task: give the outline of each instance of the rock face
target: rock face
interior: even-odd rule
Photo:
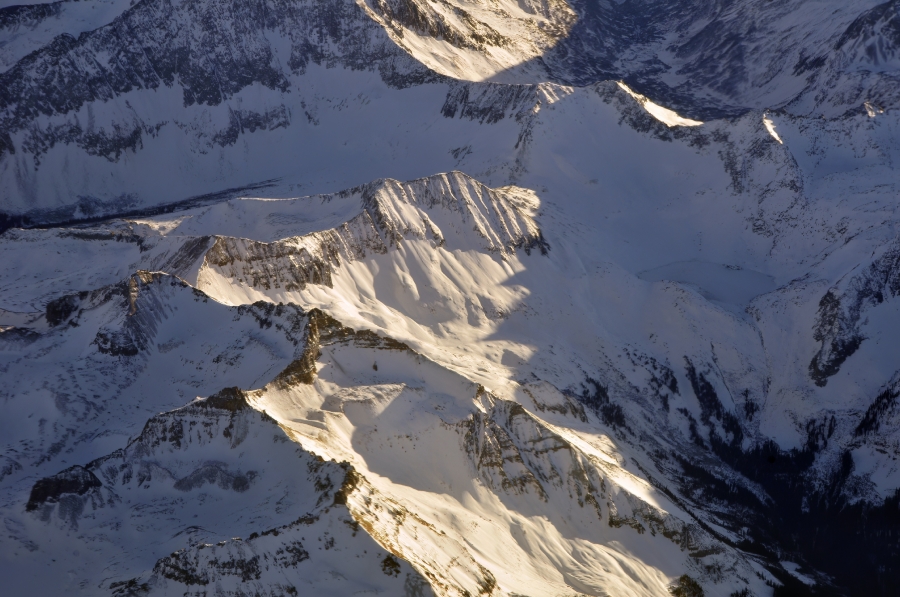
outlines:
[[[895,243],[885,247],[883,253],[866,265],[862,265],[825,294],[820,301],[814,337],[823,345],[810,364],[810,375],[819,386],[826,385],[828,378],[838,373],[842,364],[858,350],[865,338],[861,328],[866,311],[900,294],[900,248]]]
[[[0,74],[0,159],[4,173],[4,187],[12,200],[3,210],[8,214],[38,210],[31,220],[63,219],[141,206],[126,190],[85,189],[87,197],[72,196],[79,191],[27,182],[43,168],[55,168],[55,155],[74,153],[90,173],[97,159],[118,164],[127,155],[145,151],[168,128],[188,127],[193,152],[205,155],[215,148],[232,147],[241,135],[287,127],[297,118],[315,120],[315,116],[301,107],[280,101],[244,106],[239,92],[257,88],[279,95],[287,94],[311,64],[337,66],[353,71],[373,69],[393,87],[436,80],[437,76],[407,57],[354,2],[258,2],[200,3],[141,0],[101,26],[77,35],[62,33]],[[55,201],[46,202],[46,193],[57,195]],[[185,112],[197,112],[196,117],[182,118]],[[148,98],[166,96],[162,104]],[[34,10],[30,18],[42,18]]]
[[[83,496],[93,489],[100,488],[102,484],[97,477],[83,467],[76,465],[51,477],[39,480],[32,489],[26,509],[33,512],[44,506],[59,503],[62,497],[68,494]]]
[[[370,67],[372,59],[401,56],[385,39],[381,48],[370,46],[370,37],[378,37],[379,28],[372,23],[366,28],[354,4],[341,2],[300,4],[289,2],[188,3],[163,1],[141,1],[106,25],[81,36],[61,35],[45,48],[27,57],[3,74],[3,128],[8,134],[19,130],[39,115],[50,116],[78,111],[84,104],[110,100],[132,91],[177,86],[181,90],[183,106],[218,105],[249,85],[257,84],[272,90],[288,91],[287,74],[302,72],[311,61],[337,60],[351,68]],[[88,151],[112,159],[126,146],[73,129],[68,133]],[[289,47],[286,63],[281,65],[266,32],[285,37]],[[384,77],[399,80],[405,74],[386,63]],[[236,114],[239,126],[253,127],[252,116]],[[135,129],[133,143],[148,132]],[[217,47],[230,50],[209,54],[206,50]],[[98,60],[100,56],[116,57],[109,60]],[[41,144],[48,148],[52,141]]]
[[[406,0],[83,0],[0,8],[0,520],[0,571],[10,594],[201,595],[723,595],[893,595],[899,585],[900,406],[897,198],[897,2],[632,0],[610,2]]]

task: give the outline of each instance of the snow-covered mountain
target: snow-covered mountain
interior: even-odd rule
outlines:
[[[247,187],[274,186],[268,195],[285,197],[345,188],[387,176],[405,180],[453,169],[462,156],[479,150],[481,162],[499,168],[521,149],[522,123],[506,123],[514,103],[536,93],[534,85],[551,81],[550,95],[567,95],[565,84],[588,85],[618,79],[690,118],[700,119],[778,108],[813,118],[882,110],[896,99],[894,6],[801,1],[721,4],[691,0],[665,3],[624,2],[464,3],[251,0],[216,2],[85,0],[3,7],[0,22],[6,61],[0,74],[0,179],[4,225],[68,221],[247,191]],[[451,106],[474,100],[478,104],[460,112]],[[507,184],[502,176],[484,182]],[[483,177],[485,165],[470,173]],[[480,124],[452,122],[460,117]]]
[[[0,279],[0,519],[0,570],[12,595],[667,595],[894,595],[900,584],[900,429],[898,181],[897,2],[510,1],[330,0],[68,0],[0,8]]]

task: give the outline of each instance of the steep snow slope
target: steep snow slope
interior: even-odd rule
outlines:
[[[63,586],[90,594],[96,589],[166,594],[176,586],[216,585],[216,595],[235,582],[269,591],[308,585],[346,595],[350,581],[377,589],[379,563],[387,579],[404,578],[406,595],[425,590],[418,576],[365,540],[352,541],[360,527],[390,552],[409,561],[442,594],[577,590],[592,594],[607,590],[637,595],[657,593],[684,568],[725,567],[734,575],[713,575],[721,593],[764,569],[691,522],[690,516],[627,469],[614,439],[597,433],[592,414],[547,384],[526,384],[516,397],[554,421],[549,424],[514,401],[498,399],[481,386],[436,364],[396,341],[349,329],[318,311],[311,312],[299,356],[262,389],[245,394],[233,388],[174,412],[151,418],[126,448],[36,481],[30,488],[25,512],[11,506],[5,513],[6,526],[16,534],[5,559],[25,563],[12,586],[32,586],[31,570],[57,553],[73,564],[88,544],[103,569],[101,580],[91,564],[74,569],[68,579],[49,577],[36,590],[52,592]],[[325,550],[355,554],[371,563],[340,583],[302,573],[311,565],[332,566],[344,578],[349,571],[325,554],[311,556],[306,537],[317,534]],[[349,461],[353,468],[318,464],[286,442],[268,418],[247,410],[247,403],[275,415],[290,438],[320,455]],[[310,470],[318,493],[285,484],[295,466]],[[19,503],[28,484],[21,467],[5,484],[12,505]],[[146,300],[118,306],[136,316],[160,310]],[[339,522],[342,504],[350,509],[352,538]],[[119,365],[136,362],[141,355],[119,350]],[[147,318],[132,320],[130,330],[146,330]],[[67,450],[64,462],[91,454]],[[334,502],[337,515],[320,508]],[[189,541],[192,547],[164,555]],[[235,533],[242,538],[212,543]],[[159,284],[142,273],[143,284]],[[86,323],[86,313],[69,316]]]
[[[131,166],[105,161],[103,175],[84,179],[81,193],[109,185],[142,193],[134,201],[164,201],[166,189],[181,188],[186,195],[218,180],[235,187],[250,170],[273,176],[291,170],[302,182],[292,186],[285,179],[276,191],[290,196],[300,189],[324,190],[331,185],[372,173],[370,180],[399,172],[395,178],[406,179],[440,170],[463,169],[496,186],[516,183],[538,190],[545,201],[572,203],[565,209],[576,222],[590,222],[602,228],[595,242],[615,238],[608,257],[628,267],[647,269],[665,264],[652,260],[637,263],[645,251],[626,246],[621,237],[645,233],[647,225],[656,226],[651,235],[671,239],[669,250],[679,252],[683,260],[734,261],[766,273],[769,249],[785,265],[812,260],[835,239],[848,206],[827,214],[811,202],[804,186],[825,183],[851,187],[872,179],[871,191],[888,197],[895,182],[890,170],[895,151],[889,141],[895,117],[854,115],[823,131],[815,119],[795,118],[792,125],[808,130],[784,148],[767,132],[760,113],[751,113],[736,121],[714,121],[703,127],[668,127],[658,122],[625,91],[611,82],[581,89],[549,85],[513,87],[490,84],[430,87],[436,111],[418,121],[408,112],[409,124],[398,128],[361,104],[360,110],[331,108],[318,116],[342,128],[346,137],[313,137],[328,146],[335,143],[348,153],[341,159],[285,129],[279,159],[270,159],[267,148],[277,140],[254,136],[259,150],[226,146],[215,160],[165,150],[165,158],[151,164],[159,154],[138,153]],[[784,235],[803,227],[811,242],[783,243]],[[103,207],[92,203],[89,210],[58,212],[55,217],[85,216]],[[38,178],[36,184],[73,184],[73,178]],[[341,85],[340,71],[322,71],[330,85]],[[61,147],[59,157],[71,165],[78,156]],[[879,215],[855,213],[852,221],[875,220]],[[383,88],[383,106],[394,100],[393,92]],[[382,139],[377,135],[381,127],[394,129]],[[771,112],[768,117],[779,122],[787,117]],[[856,165],[868,167],[866,175],[852,170]],[[647,210],[663,217],[646,219]],[[192,162],[208,172],[190,170]],[[371,148],[376,158],[363,160]],[[799,267],[787,276],[802,275]],[[844,140],[833,139],[844,129]],[[714,219],[725,225],[707,226]],[[699,238],[693,229],[706,230]],[[743,261],[753,254],[753,263]]]
[[[16,560],[27,568],[7,585],[8,590],[38,594],[65,593],[128,595],[181,595],[187,590],[214,588],[215,594],[238,591],[271,594],[345,595],[360,592],[403,594],[429,595],[426,581],[359,530],[359,526],[347,512],[344,496],[353,474],[347,467],[324,461],[292,444],[271,418],[249,408],[240,390],[233,388],[149,419],[141,432],[125,446],[84,466],[77,465],[37,482],[31,492],[21,530],[37,540]],[[71,567],[66,580],[41,573],[50,554],[59,567]]]
[[[289,209],[308,214],[315,211],[301,202],[233,202],[181,220],[173,229],[205,233],[209,226],[232,229],[234,236],[254,237],[268,242],[220,239],[208,254],[197,274],[198,285],[220,301],[237,304],[265,300],[320,306],[356,327],[369,325],[411,344],[450,367],[503,372],[503,378],[520,379],[534,373],[563,387],[585,376],[598,377],[598,359],[616,372],[633,367],[635,356],[622,354],[623,347],[645,351],[648,342],[656,344],[647,356],[664,363],[719,361],[716,367],[747,389],[731,410],[756,408],[766,397],[767,350],[752,321],[739,315],[752,296],[772,290],[772,279],[733,266],[708,269],[700,291],[716,301],[710,305],[697,291],[685,291],[650,277],[651,284],[642,283],[586,248],[588,238],[577,238],[578,228],[548,220],[551,232],[540,229],[544,259],[522,259],[518,253],[499,252],[496,257],[471,250],[498,234],[496,226],[471,239],[465,229],[454,230],[441,221],[441,211],[456,212],[446,198],[443,206],[385,226],[382,218],[371,218],[368,211],[347,221],[374,222],[368,225],[340,225],[328,232],[276,240],[259,230],[260,219],[248,217],[249,213],[279,213],[278,222],[288,221]],[[451,197],[476,184],[458,174],[397,186],[445,193]],[[721,271],[744,277],[749,286],[743,295],[716,300],[716,284],[730,284]],[[688,329],[675,324],[666,304],[675,301],[700,311],[688,317]],[[534,196],[518,191],[522,217],[535,213],[539,204]],[[351,193],[340,199],[328,198],[323,207],[342,200],[363,208],[373,201]],[[796,431],[768,429],[765,435],[791,443]],[[789,382],[811,385],[804,366]],[[561,360],[549,356],[557,345],[569,346]],[[642,314],[648,302],[663,309],[660,315]],[[494,389],[498,381],[477,374],[478,381]],[[396,200],[381,185],[374,195]],[[705,336],[714,348],[696,351]],[[815,313],[817,297],[812,297],[806,311]],[[716,355],[741,345],[740,354]],[[811,329],[806,353],[813,354]],[[405,236],[391,236],[395,229],[407,230]],[[558,297],[557,288],[567,288],[566,298]],[[690,379],[681,376],[681,387],[690,387]],[[538,223],[526,220],[534,230]]]
[[[539,57],[568,35],[578,16],[565,0],[550,0],[515,2],[496,0],[488,2],[473,2],[447,1],[436,3],[413,0],[372,0],[359,3],[372,18],[383,26],[397,45],[434,71],[457,79],[468,80],[490,80],[511,83],[545,80],[549,75]]]
[[[4,0],[0,5],[0,30],[3,38],[0,44],[0,72],[4,71],[32,52],[40,49],[51,42],[56,37],[63,34],[76,37],[82,33],[93,30],[108,23],[128,8],[129,3],[123,0],[65,0],[53,2],[21,2],[17,0]]]
[[[810,100],[795,109],[804,113],[836,115],[860,106],[874,88],[897,91],[896,80],[891,74],[869,76],[866,68],[847,47],[846,38],[861,38],[859,22],[870,18],[865,15],[890,13],[890,3],[880,4],[876,0],[848,3],[827,1],[795,0],[774,3],[763,0],[735,3],[686,0],[669,0],[662,3],[644,0],[621,2],[576,2],[572,5],[580,17],[568,36],[542,58],[553,74],[561,80],[582,84],[610,78],[623,78],[631,85],[660,102],[702,118],[782,106],[798,97]],[[833,78],[838,71],[844,78],[838,89]]]
[[[503,65],[500,50],[528,39],[543,51],[538,55],[521,47],[515,54],[516,60],[490,78],[499,82],[534,82],[543,76],[564,84],[585,85],[605,80],[623,79],[659,100],[702,118],[743,113],[748,110],[790,106],[795,113],[838,115],[860,108],[865,100],[884,107],[897,101],[897,2],[853,2],[798,0],[775,3],[765,0],[735,3],[688,0],[601,2],[574,0],[570,3],[548,2],[537,10],[527,3],[522,8],[538,17],[538,28],[520,29],[512,40],[503,33],[523,21],[516,10],[501,2],[459,4],[469,10],[462,19],[443,16],[461,7],[449,2],[438,8],[415,2],[370,2],[374,17],[393,33],[397,43],[425,65],[455,78],[478,81],[495,65]]]
[[[291,361],[302,348],[305,320],[296,307],[251,306],[236,308],[222,307],[174,276],[139,272],[122,282],[96,290],[63,295],[53,301],[25,327],[16,327],[3,333],[4,406],[8,415],[1,424],[6,455],[26,477],[77,460],[93,459],[134,433],[134,426],[143,422],[151,413],[176,407],[197,395],[208,395],[224,385],[250,386],[261,383]]]
[[[344,595],[362,590],[428,595],[426,581],[360,532],[337,498],[348,471],[297,449],[269,418],[248,408],[239,390],[223,390],[211,398],[164,415],[146,418],[228,384],[251,387],[271,379],[306,350],[306,316],[295,307],[261,305],[225,308],[171,275],[140,272],[116,286],[59,297],[25,327],[3,328],[2,343],[4,386],[3,467],[4,520],[8,538],[2,551],[3,569],[13,564],[19,572],[5,582],[9,591],[36,594],[148,594],[181,594],[190,586],[253,587],[266,591]],[[343,565],[348,557],[358,558],[352,569]],[[309,478],[297,477],[296,470],[308,471]]]
[[[736,575],[717,590],[726,595],[728,585],[761,569],[737,555],[692,523],[687,514],[624,467],[616,440],[590,431],[584,408],[546,384],[525,384],[516,401],[499,399],[477,384],[449,372],[397,342],[351,331],[328,317],[317,317],[321,355],[314,380],[275,384],[250,395],[250,402],[272,414],[304,444],[338,459],[348,459],[366,480],[347,502],[364,527],[419,568],[449,581],[448,592],[487,590],[515,594],[552,594],[574,589],[581,593],[638,595],[664,592],[668,579],[709,553],[717,555],[704,563],[729,568]],[[467,560],[473,561],[468,571],[455,568]]]

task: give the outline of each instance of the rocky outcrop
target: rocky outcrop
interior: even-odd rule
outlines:
[[[295,102],[268,102],[264,107],[231,100],[254,85],[280,95],[293,92],[291,80],[302,75],[310,64],[376,72],[391,86],[400,87],[436,80],[440,77],[408,56],[354,1],[300,2],[293,0],[242,0],[224,5],[211,1],[185,3],[167,0],[140,0],[103,25],[75,36],[65,30],[0,74],[0,157],[6,189],[15,189],[15,201],[4,207],[3,218],[12,218],[12,223],[55,222],[84,217],[90,210],[107,214],[128,212],[148,202],[135,199],[136,192],[101,189],[72,193],[61,202],[47,202],[36,196],[31,176],[40,169],[45,156],[59,146],[78,148],[74,153],[120,163],[126,155],[139,153],[165,129],[180,128],[189,136],[191,151],[200,154],[235,145],[239,137],[258,131],[274,131],[290,126],[299,113]],[[202,111],[196,120],[158,104],[157,99],[168,92],[181,95],[181,108],[222,106],[221,111]],[[18,11],[8,19],[25,17],[36,10]],[[154,99],[134,102],[136,96]]]
[[[26,507],[26,511],[34,511],[46,505],[58,504],[63,496],[69,494],[77,496],[83,496],[92,490],[103,486],[100,481],[89,469],[76,465],[51,477],[37,481],[33,487]]]
[[[33,486],[26,510],[38,512],[42,520],[49,521],[55,514],[76,528],[80,518],[94,510],[115,506],[123,492],[138,489],[147,489],[160,483],[180,492],[191,492],[212,484],[223,490],[241,493],[247,490],[258,476],[258,471],[237,469],[224,462],[191,461],[189,453],[186,460],[176,456],[169,465],[165,461],[176,454],[212,444],[224,444],[225,449],[236,449],[248,437],[254,425],[273,424],[272,420],[250,408],[240,390],[232,388],[178,410],[153,417],[146,424],[142,432],[123,449],[83,466],[75,466],[51,477],[40,480]]]
[[[496,490],[518,494],[532,494],[546,503],[551,489],[562,489],[581,507],[591,507],[599,518],[603,518],[601,503],[607,496],[602,489],[607,484],[598,474],[597,469],[560,437],[545,428],[518,404],[499,401],[487,416],[474,415],[466,424],[464,445],[477,470],[487,484]]]
[[[77,39],[69,35],[60,36],[48,47],[27,57],[0,77],[0,127],[6,134],[20,129],[38,115],[66,114],[89,102],[108,100],[134,90],[180,86],[185,106],[196,104],[215,105],[252,83],[284,91],[288,90],[287,73],[302,71],[310,61],[337,60],[352,68],[372,67],[382,61],[386,78],[401,78],[416,68],[406,60],[407,73],[399,69],[404,62],[386,39],[378,43],[378,26],[367,21],[355,4],[338,0],[301,6],[286,0],[242,0],[224,6],[210,2],[184,4],[167,0],[142,0],[110,23]],[[279,65],[265,32],[281,34],[292,42],[286,73]],[[73,130],[74,135],[90,145],[85,132]],[[152,132],[136,129],[138,136]],[[116,60],[105,60],[103,56],[116,56]]]
[[[66,0],[61,1],[30,5],[16,5],[0,8],[0,30],[5,29],[12,29],[23,26],[35,25],[41,21],[49,17],[59,15],[62,5]]]
[[[201,280],[204,268],[218,272],[227,278],[253,288],[290,291],[304,289],[308,283],[331,287],[333,269],[340,266],[342,260],[358,260],[370,253],[386,253],[387,249],[372,220],[370,214],[366,211],[335,229],[268,243],[246,239],[219,237],[206,254],[200,273]]]
[[[698,527],[685,523],[621,489],[597,459],[589,457],[549,428],[517,403],[497,400],[489,413],[473,415],[461,425],[464,446],[482,480],[497,492],[534,497],[541,501],[559,503],[560,496],[612,527],[630,526],[640,534],[648,530],[654,535],[658,533],[693,550],[698,550],[701,543],[714,544],[715,540]],[[557,507],[557,513],[566,512],[568,507]]]
[[[900,294],[900,245],[893,243],[885,248],[879,257],[847,276],[826,293],[819,302],[817,318],[814,330],[814,339],[822,345],[809,364],[809,376],[819,387],[826,386],[828,378],[839,372],[844,362],[858,350],[865,338],[862,328],[864,315],[866,311]]]
[[[24,429],[14,432],[19,439],[13,462],[31,467],[45,467],[64,451],[84,440],[83,433],[123,433],[137,413],[144,419],[152,414],[184,403],[194,393],[211,391],[225,383],[249,385],[272,367],[272,376],[302,353],[305,345],[308,319],[298,307],[264,304],[224,307],[173,275],[141,271],[119,283],[96,290],[65,295],[48,303],[45,315],[35,314],[34,327],[15,328],[0,335],[4,358],[0,372],[18,371],[21,377],[2,388],[3,399],[12,404],[28,405],[32,391],[42,392],[38,404],[45,404],[56,413],[52,420],[43,420],[30,431]],[[217,330],[229,340],[214,340],[186,331],[192,329]],[[48,360],[35,360],[20,348],[26,342]],[[252,351],[262,348],[266,357],[260,361]],[[10,464],[10,475],[18,470]],[[202,379],[211,371],[209,382]]]
[[[403,183],[392,180],[379,181],[360,188],[366,211],[371,217],[382,237],[391,245],[399,244],[404,237],[430,238],[440,245],[446,244],[445,235],[438,226],[443,224],[455,232],[455,236],[464,236],[468,227],[480,240],[480,249],[503,255],[521,249],[529,254],[534,248],[544,254],[550,249],[530,211],[536,206],[527,190],[511,187],[492,189],[460,172],[452,172]],[[408,207],[414,208],[416,216],[409,212]]]
[[[488,24],[474,19],[471,14],[461,7],[444,0],[438,4],[439,8],[432,4],[415,0],[372,0],[371,8],[390,25],[394,33],[402,37],[404,30],[409,30],[417,34],[445,41],[458,48],[484,50],[486,46],[507,46],[512,44],[512,40],[503,36]]]

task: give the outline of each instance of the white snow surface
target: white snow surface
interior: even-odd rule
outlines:
[[[702,125],[703,122],[682,117],[672,110],[659,105],[651,101],[646,97],[635,92],[622,81],[618,81],[617,85],[632,97],[646,109],[652,116],[670,127],[675,126],[695,126]]]
[[[776,126],[774,122],[768,114],[763,114],[763,123],[766,129],[775,141],[781,144],[785,143],[783,141],[776,131]]]
[[[419,16],[413,24],[392,19],[390,14],[376,8],[393,4],[382,0],[356,0],[368,16],[383,26],[394,42],[423,64],[438,73],[462,80],[513,83],[547,80],[548,74],[540,62],[540,56],[567,34],[579,17],[566,0],[496,0],[485,2],[453,0],[437,3],[418,0],[409,0],[404,8],[414,7]],[[442,35],[433,35],[433,27],[441,27]]]

